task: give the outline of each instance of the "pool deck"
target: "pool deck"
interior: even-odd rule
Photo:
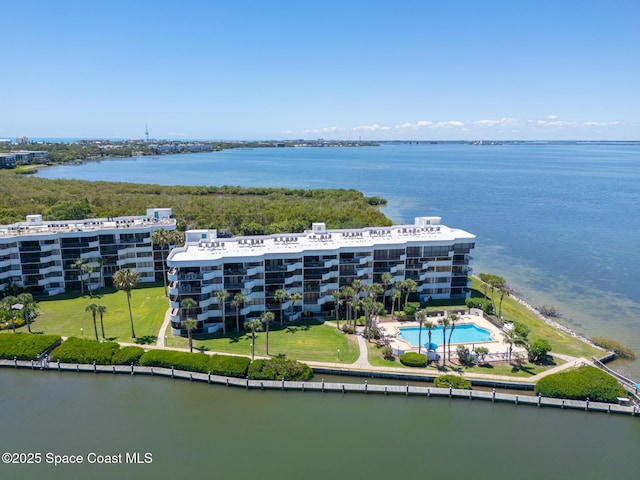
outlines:
[[[452,352],[459,345],[464,345],[473,351],[473,347],[482,346],[488,348],[489,352],[486,358],[489,361],[507,360],[509,345],[504,342],[504,333],[496,326],[482,317],[470,314],[458,315],[456,325],[469,324],[474,324],[479,327],[488,330],[491,334],[493,341],[458,344],[452,343]],[[386,322],[377,324],[379,328],[395,352],[400,353],[412,351],[418,352],[418,347],[412,345],[398,336],[399,328],[419,327],[419,322],[415,321],[407,321],[405,322]],[[444,351],[441,334],[433,333],[431,341],[439,345],[435,352],[442,356]],[[521,352],[527,352],[523,347],[514,346],[512,353]],[[442,316],[437,316],[430,319],[433,323],[437,325]],[[428,341],[428,337],[425,332],[422,339],[424,344]],[[425,352],[425,347],[421,347],[421,351]]]

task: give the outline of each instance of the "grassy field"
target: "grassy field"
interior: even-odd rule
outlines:
[[[355,362],[359,354],[357,342],[353,335],[345,335],[341,333],[333,326],[326,324],[314,319],[305,319],[282,327],[275,323],[270,325],[269,340],[269,355],[285,354],[288,359],[331,362],[338,362],[347,364]],[[228,337],[216,334],[206,338],[194,338],[194,348],[203,348],[210,351],[247,355],[251,355],[251,334],[243,332],[239,334],[228,332]],[[266,356],[266,332],[256,332],[255,356]],[[188,338],[168,336],[166,345],[172,347],[188,348]],[[338,359],[338,348],[340,352]]]
[[[86,295],[62,295],[46,299],[39,299],[40,314],[32,325],[32,331],[65,336],[83,337],[89,339],[95,339],[92,314],[84,311],[90,303],[107,306],[107,309],[103,317],[106,338],[111,341],[124,342],[135,342],[131,337],[131,329],[126,296],[124,291],[102,290],[90,297]],[[138,343],[155,343],[168,306],[162,286],[135,288],[131,293],[131,300],[134,325]],[[97,322],[100,336],[100,324],[98,316]],[[26,331],[26,327],[21,327],[19,331]]]
[[[504,321],[517,321],[526,325],[530,328],[529,339],[532,341],[538,339],[545,339],[549,341],[552,347],[552,353],[559,353],[579,357],[584,357],[589,358],[602,355],[602,350],[597,349],[576,338],[549,325],[539,319],[537,315],[511,297],[504,297],[502,305],[502,315]],[[472,278],[472,295],[476,297],[483,297],[481,282],[476,278]],[[499,306],[499,292],[496,291],[494,301],[497,310]]]

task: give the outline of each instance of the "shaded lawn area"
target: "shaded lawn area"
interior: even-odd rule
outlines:
[[[270,324],[269,339],[269,352],[271,356],[283,354],[289,359],[298,360],[332,362],[349,364],[355,362],[359,355],[359,351],[356,339],[353,335],[344,335],[333,326],[327,325],[315,319],[303,319],[297,322],[281,326],[277,323]],[[194,348],[203,348],[209,351],[247,355],[251,355],[251,333],[242,331],[238,334],[229,330],[225,338],[220,332],[212,335],[194,337]],[[266,332],[256,332],[255,356],[266,356]],[[169,336],[167,340],[167,346],[173,347],[188,348],[188,338]],[[338,360],[338,349],[340,349],[340,359]]]
[[[40,314],[32,325],[32,331],[37,332],[95,339],[92,316],[91,312],[85,312],[85,308],[92,303],[106,306],[107,309],[103,316],[105,335],[108,340],[122,342],[133,342],[126,296],[126,292],[102,289],[92,295],[66,294],[49,298],[38,299]],[[131,302],[134,326],[138,343],[146,344],[155,342],[169,304],[162,286],[137,287],[131,291]],[[99,337],[101,338],[99,314],[97,320]],[[26,326],[19,329],[26,332]]]

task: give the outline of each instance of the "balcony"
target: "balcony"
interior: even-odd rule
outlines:
[[[293,272],[297,270],[301,270],[303,267],[303,263],[301,262],[294,262],[296,263],[287,264],[286,267],[286,271],[289,272]]]
[[[178,280],[178,273],[176,269],[174,268],[173,268],[168,271],[167,276],[169,282],[174,282]]]
[[[173,296],[179,294],[179,290],[178,286],[179,286],[178,282],[175,282],[175,281],[168,285],[168,291],[169,295]]]
[[[326,273],[321,276],[321,280],[324,281],[326,281],[330,279],[336,279],[339,277],[339,273],[336,269],[336,271],[331,271]]]
[[[260,273],[264,273],[264,268],[260,266],[257,267],[255,267],[247,268],[246,272],[247,270],[246,276],[251,277],[256,275]]]

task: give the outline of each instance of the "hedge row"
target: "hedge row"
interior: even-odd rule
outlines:
[[[100,342],[93,340],[82,339],[75,337],[70,337],[59,346],[51,353],[50,360],[68,363],[80,363],[89,364],[95,362],[101,365],[107,365],[112,364],[114,355],[120,348],[119,344],[114,342]]]
[[[584,366],[576,369],[549,375],[538,381],[535,387],[535,391],[547,397],[584,400],[588,397],[593,401],[613,403],[617,403],[617,397],[626,397],[627,394],[623,387],[611,376],[604,372],[592,366]]]
[[[281,380],[283,377],[285,380],[304,381],[309,380],[313,375],[313,371],[308,365],[292,360],[275,358],[265,360],[261,359],[253,361],[248,368],[248,375],[250,379],[267,380]]]
[[[247,357],[241,357],[221,355],[207,355],[199,353],[194,353],[160,350],[151,350],[143,355],[140,359],[140,365],[147,366],[154,366],[168,368],[173,367],[180,370],[193,371],[203,373],[211,372],[212,374],[225,376],[238,377],[242,378],[246,376],[250,361]]]
[[[416,352],[407,352],[400,355],[399,359],[402,364],[411,367],[426,367],[426,356],[423,354],[419,354]]]
[[[58,335],[39,335],[18,333],[16,334],[6,334],[0,335],[0,358],[7,359],[14,359],[14,357],[20,360],[36,360],[38,356],[50,349],[61,342],[61,337]]]
[[[127,346],[119,349],[114,355],[112,361],[113,365],[129,365],[132,363],[137,365],[141,356],[145,353],[143,347],[133,346]]]
[[[441,388],[448,388],[450,387],[458,389],[470,389],[472,385],[471,381],[457,375],[442,375],[434,379],[434,386]]]

